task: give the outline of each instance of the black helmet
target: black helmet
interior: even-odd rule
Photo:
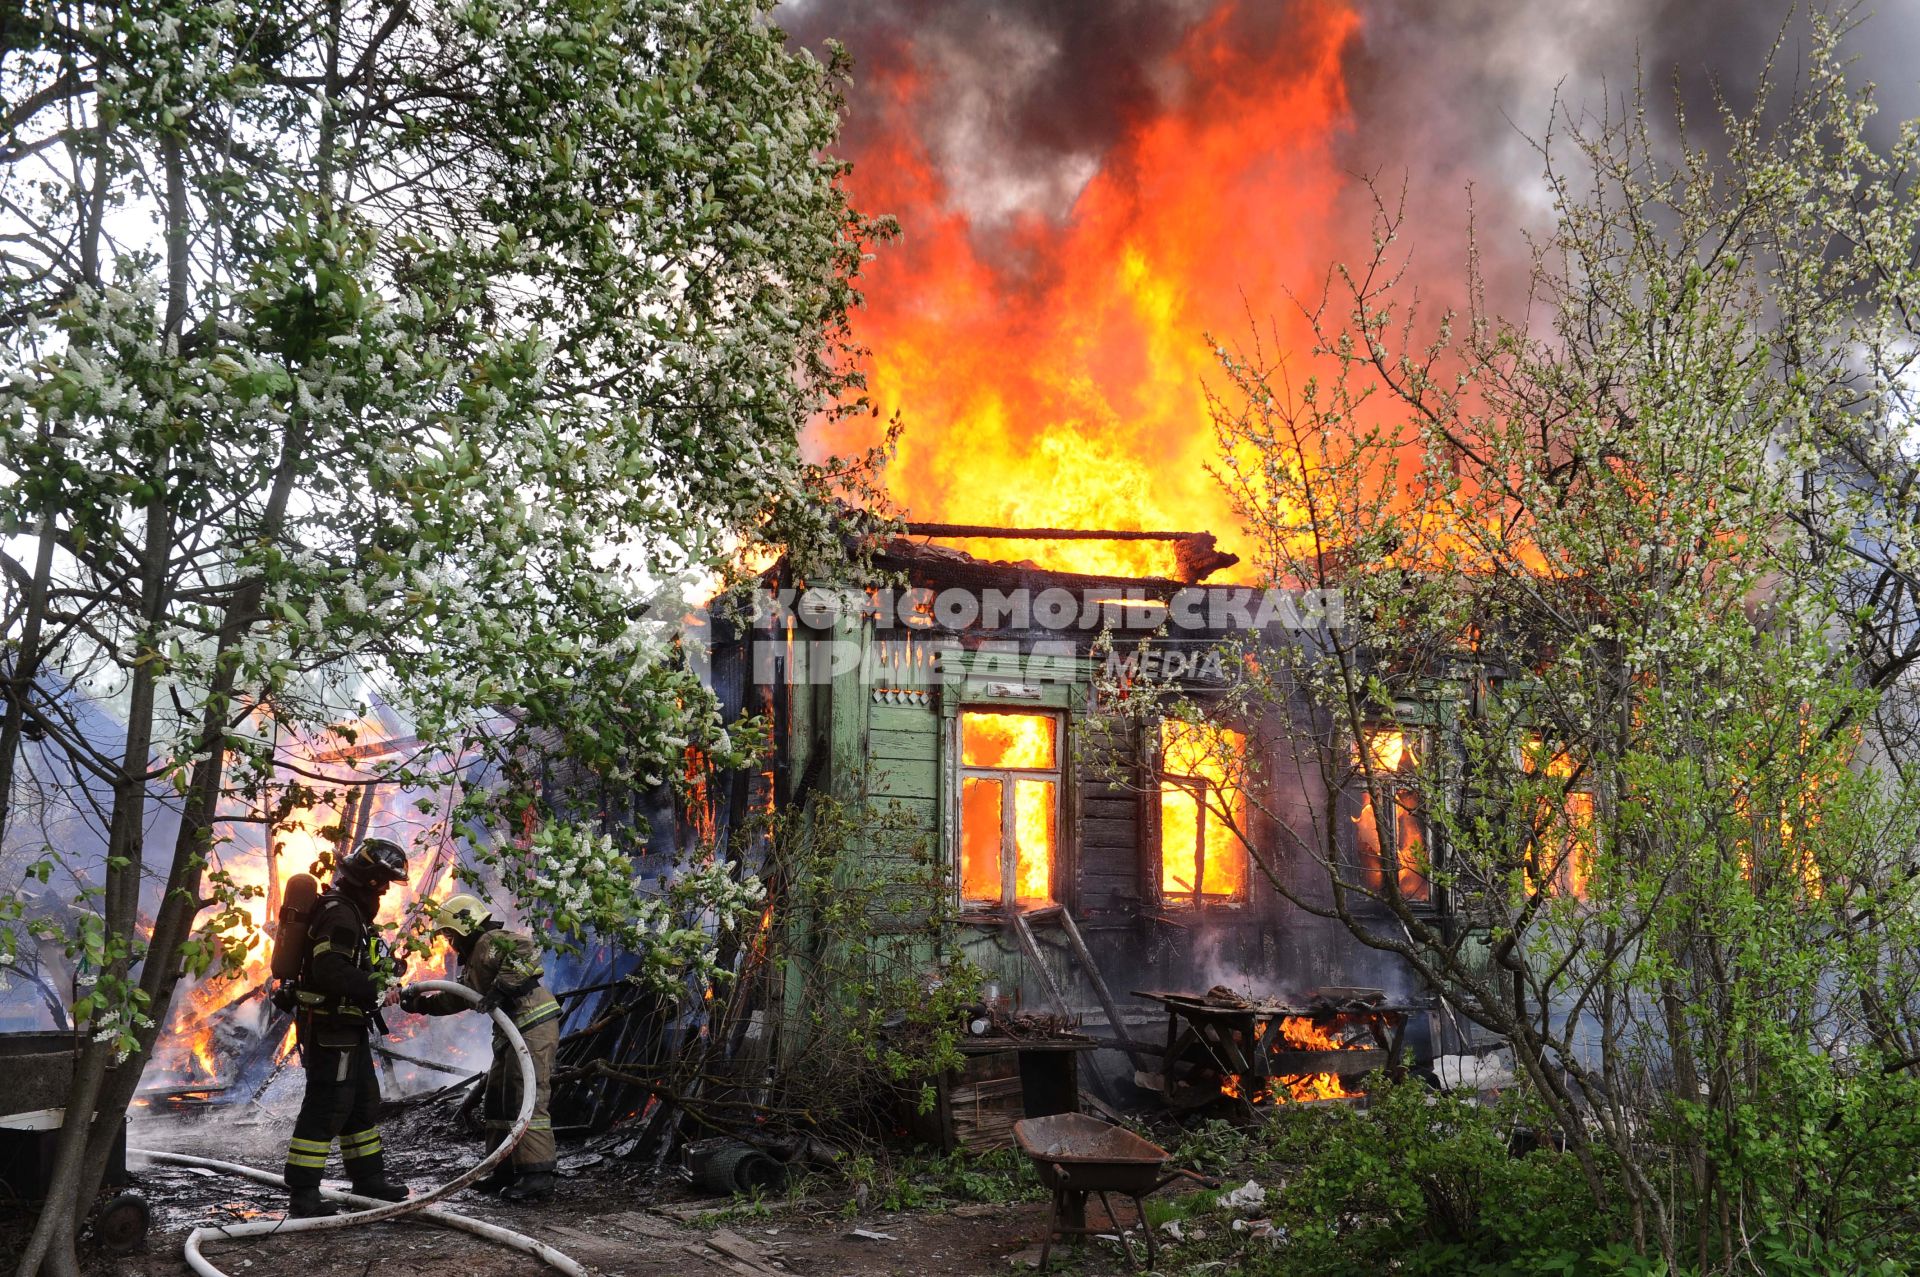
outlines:
[[[372,838],[364,841],[339,863],[339,872],[342,877],[353,877],[365,882],[376,883],[404,882],[407,877],[407,862],[405,850],[393,841],[382,838]]]

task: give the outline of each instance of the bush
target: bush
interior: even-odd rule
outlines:
[[[1415,1273],[1501,1272],[1508,1263],[1523,1263],[1513,1271],[1555,1271],[1557,1261],[1593,1253],[1606,1241],[1610,1220],[1597,1217],[1576,1163],[1537,1135],[1537,1116],[1515,1101],[1490,1108],[1438,1093],[1417,1082],[1378,1082],[1367,1110],[1331,1106],[1277,1111],[1270,1133],[1270,1155],[1286,1178],[1284,1190],[1268,1198],[1281,1239],[1273,1246],[1274,1271],[1300,1275],[1368,1273],[1393,1270]]]
[[[1763,1188],[1767,1217],[1738,1223],[1749,1244],[1742,1256],[1710,1251],[1703,1263],[1677,1268],[1631,1239],[1632,1212],[1613,1166],[1607,1166],[1610,1205],[1598,1211],[1577,1162],[1518,1090],[1487,1106],[1436,1092],[1418,1082],[1375,1081],[1367,1109],[1328,1105],[1276,1109],[1259,1129],[1208,1121],[1172,1146],[1176,1163],[1232,1179],[1250,1176],[1266,1188],[1270,1230],[1233,1231],[1212,1192],[1153,1202],[1153,1223],[1179,1218],[1186,1240],[1173,1254],[1189,1272],[1226,1259],[1240,1272],[1278,1277],[1356,1277],[1390,1272],[1417,1277],[1668,1277],[1733,1269],[1779,1277],[1831,1277],[1912,1272],[1914,1198],[1920,1185],[1920,1080],[1892,1073],[1859,1075],[1847,1086],[1811,1076],[1764,1111],[1747,1110],[1730,1126],[1699,1114],[1715,1171],[1742,1175]],[[1690,1177],[1675,1163],[1666,1174],[1676,1217],[1691,1216]],[[1665,1133],[1650,1126],[1644,1133],[1648,1164],[1660,1164]]]
[[[897,1101],[903,1098],[927,1112],[934,1100],[931,1078],[964,1062],[956,1047],[964,1031],[964,1012],[977,998],[981,973],[958,955],[946,874],[925,830],[895,814],[844,804],[817,794],[801,814],[775,826],[776,877],[784,886],[782,909],[768,942],[767,961],[783,973],[785,1006],[781,1048],[768,1115],[855,1149],[896,1133]]]

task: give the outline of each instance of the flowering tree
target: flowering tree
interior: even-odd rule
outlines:
[[[1283,715],[1298,747],[1257,774],[1230,756],[1218,761],[1269,808],[1246,832],[1277,890],[1417,971],[1458,1021],[1486,1027],[1510,1046],[1520,1081],[1564,1140],[1604,1227],[1685,1271],[1862,1270],[1906,1265],[1920,1236],[1912,1167],[1919,1007],[1911,763],[1862,734],[1914,658],[1915,464],[1911,440],[1919,129],[1909,124],[1888,149],[1870,145],[1871,95],[1846,85],[1839,22],[1812,15],[1804,81],[1745,110],[1725,108],[1714,148],[1670,150],[1649,131],[1646,111],[1573,125],[1543,146],[1556,224],[1536,246],[1529,314],[1504,320],[1476,302],[1460,322],[1415,311],[1397,250],[1401,211],[1382,203],[1370,261],[1337,273],[1307,318],[1319,341],[1310,361],[1287,362],[1261,341],[1220,352],[1219,475],[1262,545],[1261,570],[1277,584],[1342,591],[1346,623],[1248,653],[1223,697],[1175,712],[1237,724]],[[1169,707],[1135,686],[1125,703],[1152,714]]]
[[[23,734],[37,737],[107,789],[104,864],[82,867],[87,1045],[62,1131],[55,1187],[20,1271],[72,1273],[76,1203],[89,1201],[182,966],[219,960],[215,936],[194,933],[222,799],[271,775],[271,725],[311,729],[349,720],[370,671],[417,724],[423,753],[482,747],[511,762],[539,748],[616,781],[669,777],[690,745],[723,762],[737,753],[709,695],[673,650],[674,586],[772,545],[824,566],[841,542],[828,492],[848,475],[801,458],[801,424],[852,401],[844,326],[864,245],[887,228],[851,211],[836,180],[837,70],[787,48],[764,0],[469,0],[26,2],[0,13],[0,464],[5,473],[5,710],[0,732],[0,804],[10,799]],[[182,812],[177,842],[155,855],[143,837],[148,806],[165,794]],[[110,751],[82,730],[77,701],[111,702],[127,730]],[[149,936],[137,925],[142,881],[165,883]],[[526,776],[508,773],[514,803],[531,798]]]
[[[689,978],[704,986],[727,977],[714,949],[716,934],[736,931],[758,914],[766,894],[758,880],[737,881],[724,863],[706,863],[674,877],[656,895],[638,895],[635,867],[607,833],[556,821],[539,829],[524,855],[494,854],[504,885],[523,906],[530,926],[550,947],[576,949],[586,939],[613,944],[640,957],[640,965],[627,979],[667,996],[683,991]]]

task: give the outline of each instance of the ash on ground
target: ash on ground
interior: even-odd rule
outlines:
[[[453,1210],[539,1238],[603,1277],[782,1277],[878,1277],[909,1273],[940,1277],[1010,1272],[1009,1258],[1030,1259],[1047,1221],[1045,1207],[1034,1203],[914,1212],[856,1212],[846,1194],[761,1200],[699,1198],[683,1180],[619,1158],[632,1136],[618,1129],[595,1141],[561,1145],[559,1193],[543,1205],[513,1205],[467,1189],[445,1201]],[[207,1256],[232,1277],[505,1277],[553,1273],[534,1258],[428,1222],[399,1221],[330,1231],[207,1245]],[[181,1246],[193,1227],[283,1216],[285,1193],[235,1176],[147,1162],[130,1154],[131,1190],[145,1195],[154,1213],[146,1250],[126,1258],[82,1250],[90,1277],[171,1277],[184,1271]],[[281,1170],[300,1092],[278,1083],[255,1102],[173,1106],[172,1111],[135,1111],[127,1144]],[[482,1139],[466,1127],[455,1094],[434,1100],[386,1105],[380,1125],[390,1174],[422,1193],[456,1176],[481,1157]],[[0,1204],[0,1251],[12,1251],[33,1217]],[[1082,1273],[1110,1271],[1097,1250],[1083,1259]],[[330,1179],[341,1174],[337,1153],[329,1168]]]

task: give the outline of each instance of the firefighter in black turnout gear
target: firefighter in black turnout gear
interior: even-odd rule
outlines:
[[[368,839],[340,861],[332,883],[318,899],[308,931],[307,949],[297,982],[296,1021],[306,1077],[305,1095],[293,1130],[284,1174],[291,1197],[289,1217],[300,1218],[336,1213],[320,1196],[319,1188],[332,1144],[337,1138],[354,1193],[392,1202],[408,1197],[407,1187],[387,1180],[376,1118],[380,1095],[369,1039],[370,1027],[378,1022],[381,999],[379,975],[398,973],[373,929],[380,898],[390,884],[406,881],[406,855],[399,845],[384,839]]]

